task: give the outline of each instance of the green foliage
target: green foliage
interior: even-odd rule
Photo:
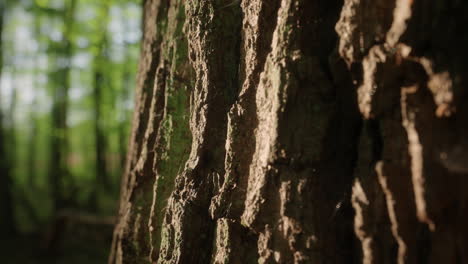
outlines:
[[[13,185],[12,189],[15,211],[15,218],[20,231],[24,234],[40,234],[49,229],[57,210],[70,208],[99,215],[116,215],[118,193],[129,132],[140,39],[140,0],[25,0],[9,2],[3,29],[2,52],[5,58],[0,76],[2,80],[0,90],[0,114],[5,117],[0,128],[8,132],[0,140],[7,142]],[[98,176],[97,139],[96,126],[102,134],[101,142],[104,146],[102,156],[110,186],[104,187],[96,180]],[[60,169],[58,178],[51,177]],[[18,96],[11,96],[16,89]]]

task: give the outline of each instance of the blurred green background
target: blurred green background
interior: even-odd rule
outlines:
[[[0,84],[0,263],[105,263],[109,251],[113,225],[117,210],[120,179],[124,166],[133,105],[133,97],[141,37],[141,2],[136,0],[0,0],[1,61]]]

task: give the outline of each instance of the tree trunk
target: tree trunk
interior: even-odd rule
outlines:
[[[120,210],[109,263],[452,263],[468,263],[468,231],[464,223],[468,217],[466,185],[468,150],[467,131],[468,118],[466,79],[468,37],[463,28],[467,21],[468,2],[453,0],[421,1],[401,0],[377,0],[311,1],[303,0],[183,1],[146,0],[144,6],[144,35],[137,87],[133,128],[121,192]]]
[[[16,228],[14,218],[14,209],[12,189],[11,168],[9,152],[6,134],[6,130],[4,126],[4,116],[3,109],[0,109],[0,237],[4,237],[12,235],[16,232]],[[0,77],[1,77],[3,66],[3,40],[2,36],[7,4],[2,1],[0,4]],[[2,90],[0,84],[0,102],[2,99]]]
[[[61,17],[64,25],[62,35],[63,41],[59,44],[57,53],[54,62],[54,69],[49,79],[52,84],[53,90],[52,117],[52,128],[50,158],[50,181],[52,196],[54,200],[53,209],[54,213],[65,207],[67,202],[70,198],[65,196],[70,196],[73,192],[70,190],[65,190],[65,182],[70,180],[68,166],[68,127],[67,123],[68,115],[68,92],[70,87],[71,65],[71,61],[73,53],[72,40],[74,19],[76,4],[76,0],[67,0]]]
[[[28,149],[27,153],[28,173],[28,187],[36,191],[37,175],[38,177],[37,168],[37,160],[38,146],[37,142],[39,129],[39,124],[38,115],[36,112],[39,106],[39,101],[37,97],[40,85],[41,64],[40,59],[40,55],[36,54],[34,58],[34,62],[33,83],[34,86],[32,91],[34,98],[30,106],[29,111],[29,120],[30,128],[28,138]],[[36,40],[38,52],[39,53],[43,52],[44,49],[41,43],[40,39],[42,32],[41,33],[42,20],[39,12],[35,11],[34,13],[34,28],[33,33]]]
[[[93,194],[95,201],[95,207],[97,204],[97,194],[101,191],[106,190],[110,190],[110,185],[108,169],[106,157],[107,151],[107,139],[105,135],[105,131],[103,113],[101,108],[104,100],[103,95],[105,94],[106,82],[109,77],[106,73],[106,67],[109,67],[108,60],[108,49],[107,32],[100,32],[95,44],[96,46],[93,62],[94,79],[93,88],[94,110],[94,125],[95,147],[95,189]],[[109,6],[106,1],[100,5],[99,12],[100,21],[97,22],[102,25],[107,25],[109,18]]]

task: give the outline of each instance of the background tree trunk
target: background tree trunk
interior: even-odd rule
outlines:
[[[422,1],[402,0],[377,0],[311,1],[304,0],[182,1],[147,0],[144,4],[143,41],[136,96],[136,105],[125,174],[122,183],[120,210],[109,263],[367,263],[468,263],[468,231],[465,223],[468,218],[466,183],[468,151],[467,139],[468,117],[466,82],[468,36],[463,28],[467,21],[468,2],[453,0]]]
[[[67,200],[71,200],[69,196],[73,194],[72,189],[65,190],[65,182],[71,181],[70,173],[67,165],[68,161],[68,123],[67,125],[69,101],[68,94],[71,83],[71,63],[73,52],[72,33],[76,4],[76,0],[67,0],[64,8],[61,12],[61,17],[63,24],[62,41],[59,43],[49,43],[52,45],[57,45],[57,54],[53,61],[55,68],[50,77],[53,86],[52,123],[52,129],[50,153],[50,180],[52,196],[54,197],[53,206],[53,211],[56,212],[66,207]]]
[[[28,175],[28,182],[29,188],[35,190],[37,186],[38,166],[37,167],[38,140],[39,124],[38,115],[36,112],[39,106],[38,92],[40,85],[40,70],[41,64],[40,59],[40,55],[36,53],[34,60],[34,64],[35,68],[34,71],[33,82],[34,86],[33,93],[34,98],[30,105],[29,118],[30,129],[28,139],[28,145],[29,145],[27,157],[28,169],[27,173]],[[40,39],[42,32],[41,25],[42,27],[42,20],[39,12],[36,10],[34,13],[34,24],[33,33],[36,39]],[[38,40],[38,53],[44,50],[42,43]]]
[[[9,151],[8,146],[11,146],[6,139],[7,130],[5,128],[4,124],[5,120],[4,116],[3,109],[0,109],[0,237],[9,236],[15,234],[16,230],[14,211],[13,197],[12,190],[11,168]],[[2,37],[3,29],[7,6],[6,1],[2,1],[0,4],[0,77],[3,69],[3,51],[2,47],[3,41]],[[0,102],[2,99],[1,83],[0,86]]]
[[[92,201],[94,209],[98,208],[98,193],[105,191],[109,191],[111,187],[110,183],[109,174],[106,157],[107,151],[107,139],[105,133],[104,121],[102,108],[104,93],[109,76],[106,71],[109,59],[107,54],[110,52],[108,50],[107,31],[101,32],[99,38],[94,41],[95,48],[93,62],[94,80],[93,84],[94,114],[95,157],[95,189],[92,194]],[[101,18],[102,19],[98,22],[104,25],[108,25],[109,15],[109,2],[104,1],[98,10]]]

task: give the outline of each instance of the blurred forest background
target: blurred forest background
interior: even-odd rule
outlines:
[[[139,50],[141,15],[140,0],[0,0],[0,79],[0,243],[1,263],[105,263],[110,245],[119,192],[120,176],[123,169],[133,106],[133,93]]]

